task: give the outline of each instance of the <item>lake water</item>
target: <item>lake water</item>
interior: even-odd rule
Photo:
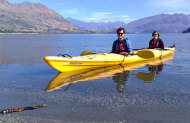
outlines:
[[[132,70],[127,70],[124,72],[117,72],[115,68],[110,70],[100,70],[100,72],[94,71],[96,72],[91,71],[91,79],[81,80],[81,82],[73,82],[84,75],[79,74],[68,79],[74,83],[68,85],[62,88],[61,83],[59,89],[55,89],[48,92],[47,89],[49,84],[59,76],[64,76],[46,64],[43,60],[44,56],[48,56],[66,53],[72,56],[80,55],[81,52],[85,50],[89,50],[95,53],[102,52],[110,52],[113,42],[117,37],[113,34],[48,34],[50,35],[10,34],[0,35],[0,110],[5,109],[24,107],[43,104],[47,104],[47,107],[34,110],[8,114],[9,115],[0,115],[0,122],[72,122],[114,122],[119,123],[126,122],[145,123],[149,122],[170,123],[190,123],[190,74],[189,76],[190,68],[190,34],[184,34],[173,33],[169,34],[160,34],[166,46],[170,46],[175,43],[177,51],[176,50],[174,59],[167,60],[162,65],[158,66],[144,65]],[[143,48],[148,47],[148,43],[151,38],[151,34],[127,34],[126,36],[131,42],[134,49]],[[104,75],[100,77],[95,76],[102,74]],[[128,69],[126,65],[124,69]]]

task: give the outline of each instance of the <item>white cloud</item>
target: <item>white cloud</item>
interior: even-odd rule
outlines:
[[[98,17],[102,17],[107,16],[113,14],[109,12],[96,12],[92,14],[94,15],[92,16]]]
[[[88,21],[94,21],[97,22],[95,21],[107,20],[108,19],[111,14],[112,16],[112,13],[106,12],[97,12],[93,13],[91,17],[86,17],[82,18],[83,20]]]
[[[136,20],[127,15],[118,15],[118,19],[119,18],[122,20],[127,21],[131,21]]]
[[[68,15],[77,14],[78,13],[78,9],[76,7],[75,9],[71,9],[62,11],[61,14],[64,15]]]
[[[106,22],[111,21],[109,22],[121,21],[127,23],[133,20],[136,20],[127,15],[120,15],[116,14],[116,15],[112,13],[108,12],[96,12],[91,15],[93,16],[87,17],[81,17],[80,20],[88,22]]]

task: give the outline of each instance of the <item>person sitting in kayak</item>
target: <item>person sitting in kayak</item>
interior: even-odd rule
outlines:
[[[132,55],[133,54],[132,52],[132,48],[131,43],[126,37],[124,40],[125,30],[125,29],[121,27],[117,29],[117,33],[118,39],[113,42],[112,50],[111,53],[115,53],[124,55],[128,55],[128,54]]]
[[[149,43],[149,47],[147,48],[152,49],[157,48],[164,49],[164,42],[162,41],[163,40],[158,37],[160,36],[158,32],[159,31],[154,31],[152,34],[153,38],[151,39]]]

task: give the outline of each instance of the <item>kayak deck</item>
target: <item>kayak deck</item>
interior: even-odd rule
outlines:
[[[68,57],[52,56],[48,56],[44,57],[44,59],[47,63],[49,65],[55,69],[61,72],[73,71],[85,69],[92,69],[101,67],[105,67],[115,65],[121,64],[132,63],[146,60],[150,60],[158,58],[161,58],[174,52],[175,48],[167,48],[163,50],[149,49],[145,49],[134,52],[134,55],[125,56],[123,55],[112,53],[102,53],[94,54],[83,56]]]

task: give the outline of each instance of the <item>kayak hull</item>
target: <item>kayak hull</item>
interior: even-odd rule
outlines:
[[[174,53],[175,48],[168,48],[164,50],[149,49],[145,49],[134,52],[134,55],[124,56],[119,54],[109,53],[101,53],[83,56],[68,57],[52,56],[48,56],[44,57],[44,59],[48,65],[49,65],[53,68],[61,72],[65,72],[72,71],[87,69],[94,69],[102,67],[112,66],[115,65],[131,63],[148,60],[152,60],[157,58],[161,58],[167,55],[172,55],[170,54]]]

